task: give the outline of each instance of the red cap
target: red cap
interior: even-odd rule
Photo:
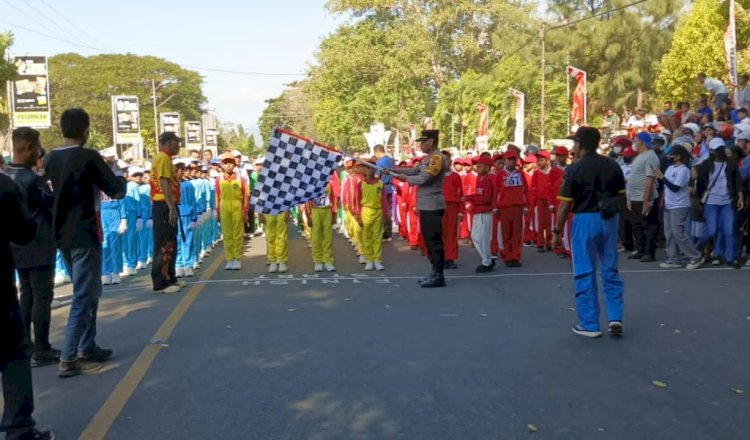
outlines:
[[[492,162],[495,162],[502,159],[503,157],[504,156],[500,153],[495,153],[492,157]]]
[[[553,151],[555,155],[560,156],[567,156],[571,153],[570,152],[567,147],[561,146],[556,146]]]
[[[523,159],[524,164],[525,163],[532,163],[536,164],[538,161],[536,155],[532,154],[528,155]]]
[[[518,154],[515,149],[511,148],[510,148],[503,154],[503,158],[506,159],[514,158],[518,158]]]
[[[631,145],[624,147],[621,153],[622,156],[628,158],[636,156],[637,154]]]
[[[491,158],[486,156],[481,156],[477,158],[477,164],[483,164],[488,166],[489,167],[493,166],[493,162]]]
[[[551,159],[551,155],[549,151],[545,150],[542,150],[537,153],[536,154],[537,158],[540,158]]]

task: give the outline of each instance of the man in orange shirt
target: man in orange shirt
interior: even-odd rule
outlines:
[[[154,242],[153,262],[151,274],[154,292],[163,293],[177,293],[182,286],[177,281],[175,268],[177,249],[177,239],[179,216],[177,205],[180,199],[180,183],[176,176],[171,158],[179,153],[181,140],[174,132],[165,132],[159,138],[160,150],[153,162],[150,183],[153,206],[152,211]]]

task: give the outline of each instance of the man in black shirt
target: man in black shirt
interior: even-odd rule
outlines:
[[[84,147],[88,139],[90,122],[89,116],[82,108],[64,110],[60,124],[64,140],[62,145],[48,154],[45,165],[46,173],[52,184],[54,194],[53,215],[55,238],[73,282],[73,296],[58,373],[60,377],[69,377],[102,369],[102,363],[112,357],[113,351],[96,346],[96,319],[99,300],[102,290],[102,235],[98,210],[100,190],[113,199],[122,199],[126,191],[126,182],[120,169],[110,169],[98,151]]]
[[[596,277],[597,258],[600,262],[609,324],[608,330],[610,334],[621,335],[623,331],[622,321],[623,305],[623,282],[618,271],[618,256],[617,252],[619,213],[625,191],[624,175],[615,160],[596,154],[601,135],[597,129],[589,127],[580,127],[575,136],[574,153],[578,159],[574,164],[566,168],[563,181],[558,198],[561,202],[558,212],[556,226],[553,230],[553,247],[559,245],[561,240],[560,233],[570,212],[574,214],[572,226],[572,252],[576,297],[576,309],[580,323],[573,328],[574,333],[589,337],[600,337],[598,291]]]
[[[59,362],[60,351],[52,348],[49,341],[49,333],[54,284],[54,270],[56,255],[52,225],[52,212],[53,196],[45,180],[31,169],[37,164],[41,151],[38,131],[27,127],[21,127],[13,130],[13,159],[7,170],[7,174],[19,185],[23,199],[23,205],[26,216],[35,224],[35,239],[23,246],[12,245],[13,255],[18,272],[21,293],[20,304],[26,330],[30,336],[32,322],[34,329],[34,348],[31,360],[32,366],[41,366]]]
[[[34,439],[44,440],[55,439],[50,432],[40,432],[34,428],[35,424],[32,414],[34,408],[31,371],[28,353],[28,340],[20,312],[14,280],[15,267],[10,244],[26,245],[34,238],[35,228],[33,222],[27,220],[23,213],[21,189],[7,176],[0,172],[0,210],[3,214],[3,226],[0,230],[0,371],[2,382],[4,407],[0,432],[5,432],[7,439],[29,440]]]

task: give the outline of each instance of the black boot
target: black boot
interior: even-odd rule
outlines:
[[[445,279],[442,273],[436,274],[432,276],[426,281],[420,284],[422,288],[431,288],[444,287],[446,286]]]

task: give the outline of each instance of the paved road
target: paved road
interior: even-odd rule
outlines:
[[[289,276],[265,275],[264,241],[254,238],[241,272],[226,272],[215,254],[207,261],[190,289],[174,296],[152,296],[145,276],[128,279],[124,285],[105,289],[99,316],[99,343],[116,350],[116,356],[102,374],[58,380],[54,366],[34,370],[38,420],[56,430],[59,439],[92,438],[126,439],[582,439],[750,439],[750,379],[747,335],[750,330],[750,270],[661,271],[653,264],[623,262],[626,285],[626,336],[621,339],[584,339],[568,331],[575,318],[569,262],[527,251],[523,269],[500,269],[490,275],[474,276],[472,269],[477,259],[470,247],[462,247],[461,269],[451,272],[448,289],[421,290],[415,281],[427,271],[426,260],[400,242],[386,244],[384,273],[364,273],[344,239],[336,238],[337,277],[313,278],[307,244],[293,233]],[[60,346],[66,307],[54,311],[54,341]],[[665,381],[667,388],[654,387],[653,380]]]

